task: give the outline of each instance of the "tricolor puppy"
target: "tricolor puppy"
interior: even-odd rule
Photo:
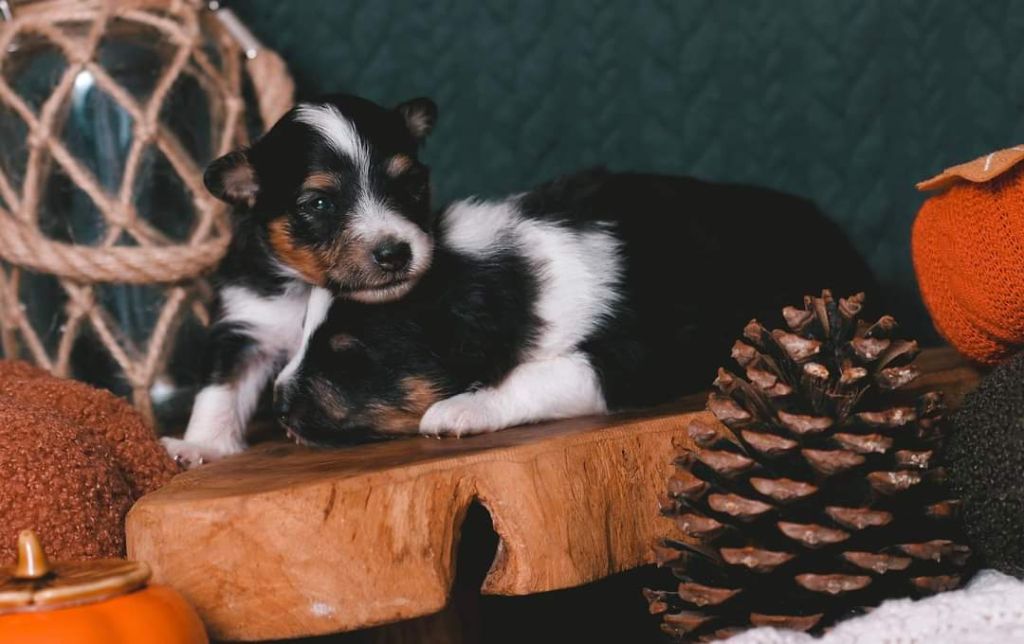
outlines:
[[[415,99],[390,110],[354,96],[337,96],[296,106],[251,147],[228,154],[212,163],[203,177],[210,193],[234,206],[234,238],[216,276],[217,300],[208,361],[208,385],[198,394],[184,439],[163,439],[170,453],[188,466],[243,450],[244,430],[267,383],[301,346],[302,322],[311,286],[324,287],[339,297],[369,304],[399,299],[413,287],[431,264],[434,244],[428,168],[417,160],[417,147],[433,126],[437,110],[429,99]]]
[[[839,231],[808,202],[768,190],[706,183],[686,178],[617,174],[595,171],[563,179],[502,201],[460,201],[440,216],[433,267],[402,300],[375,306],[314,291],[306,317],[306,344],[277,385],[277,413],[288,430],[301,443],[332,444],[396,434],[459,435],[492,431],[520,424],[654,404],[709,385],[738,333],[753,315],[777,314],[780,308],[826,286],[847,294],[873,286],[868,268]]]

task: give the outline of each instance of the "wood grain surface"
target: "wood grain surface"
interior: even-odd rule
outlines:
[[[481,503],[489,513],[500,542],[481,590],[485,594],[521,595],[576,586],[651,562],[651,543],[673,529],[656,509],[676,452],[690,445],[685,431],[693,418],[714,422],[703,409],[703,393],[662,408],[637,413],[553,422],[464,439],[414,438],[336,450],[314,450],[276,442],[261,444],[241,455],[179,475],[169,485],[143,498],[128,514],[127,529],[128,556],[150,563],[155,581],[173,586],[195,605],[215,639],[248,640],[294,637],[346,631],[435,613],[444,607],[451,588],[461,523],[472,503]],[[924,352],[919,363],[927,372],[914,388],[944,388],[954,403],[977,379],[977,373],[948,350]]]

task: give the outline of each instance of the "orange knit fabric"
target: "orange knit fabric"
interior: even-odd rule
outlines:
[[[964,355],[978,362],[989,364],[997,363],[1024,346],[1024,164],[1014,165],[984,184],[955,180],[948,189],[929,198],[923,205],[913,225],[912,253],[921,293],[939,332]]]

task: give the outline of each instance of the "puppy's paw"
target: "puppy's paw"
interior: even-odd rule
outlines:
[[[433,404],[426,412],[420,422],[420,434],[437,437],[446,436],[460,437],[467,435],[492,432],[505,428],[509,424],[503,421],[499,412],[483,392],[470,392],[457,395]]]
[[[168,437],[159,439],[168,453],[180,466],[186,469],[191,469],[241,451],[244,449],[241,445],[236,448],[225,448]]]

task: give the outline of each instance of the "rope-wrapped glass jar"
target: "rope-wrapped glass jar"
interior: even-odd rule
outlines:
[[[129,396],[147,418],[173,424],[188,410],[208,316],[209,289],[203,278],[223,256],[231,237],[227,211],[203,189],[201,174],[205,163],[245,142],[251,129],[259,130],[259,120],[246,115],[246,103],[258,105],[262,123],[270,124],[291,105],[292,83],[278,56],[258,48],[233,16],[191,0],[40,0],[14,3],[0,31],[0,265],[0,337],[4,356],[26,358],[57,374],[75,377]]]

